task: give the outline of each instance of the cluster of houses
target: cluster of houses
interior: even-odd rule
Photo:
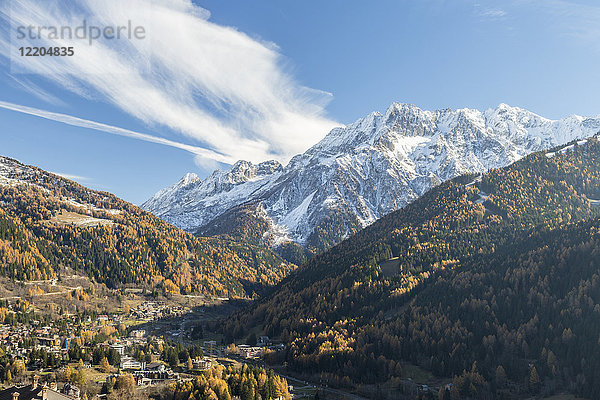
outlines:
[[[133,368],[122,368],[123,373],[130,373],[134,378],[136,382],[136,385],[141,386],[155,385],[168,380],[179,379],[179,374],[172,371],[173,370],[162,363],[158,362],[147,363],[143,362],[133,365]],[[118,377],[120,374],[114,374],[109,377]]]
[[[280,351],[285,349],[285,345],[278,343],[273,343],[268,336],[260,336],[257,341],[256,345],[254,346],[244,344],[237,346],[239,356],[245,359],[253,359],[261,357],[266,349],[276,351]]]
[[[63,356],[68,352],[71,342],[76,339],[74,328],[68,328],[66,334],[59,335],[59,328],[51,326],[38,326],[40,321],[33,321],[32,325],[25,325],[21,324],[17,325],[0,325],[0,346],[3,346],[8,354],[15,358],[21,359],[25,359],[33,348],[40,350],[44,350],[48,353],[53,353],[59,358]]]
[[[30,326],[22,325],[13,326],[9,325],[0,325],[0,345],[5,346],[9,355],[26,361],[33,349],[44,350],[49,353],[54,353],[59,359],[64,360],[68,359],[67,354],[72,344],[77,338],[74,331],[70,329],[61,333],[58,328],[50,326],[37,327],[37,321],[32,322],[36,322]],[[131,331],[129,336],[111,344],[105,343],[98,344],[106,350],[111,349],[117,352],[121,357],[120,370],[132,373],[138,384],[143,385],[155,384],[164,380],[177,379],[179,375],[159,362],[160,354],[156,353],[151,354],[151,363],[141,362],[130,357],[127,350],[133,345],[145,345],[147,341],[145,330],[138,329]],[[10,393],[19,393],[21,399],[31,399],[44,398],[43,394],[50,394],[51,398],[56,388],[49,387],[44,392],[39,385],[26,385],[22,387],[14,387],[15,391]],[[60,391],[72,400],[79,398],[78,388],[68,385]],[[87,328],[93,330],[102,328],[102,323],[111,320],[100,314],[98,320],[101,324]],[[198,369],[204,369],[207,364],[202,360],[195,360]],[[87,362],[82,367],[91,367],[91,363]],[[160,343],[162,339],[152,338]],[[32,365],[36,368],[41,368],[41,366]],[[4,400],[1,395],[0,400]],[[67,362],[63,361],[63,365]]]
[[[0,345],[4,346],[8,354],[18,358],[22,358],[26,356],[27,352],[23,347],[23,341],[29,337],[30,337],[31,328],[27,327],[23,325],[19,326],[0,325]]]
[[[120,368],[122,372],[132,374],[138,386],[145,386],[158,384],[164,381],[178,379],[180,375],[163,363],[159,362],[154,362],[150,363],[142,362],[129,358],[124,363],[122,360]],[[198,357],[192,361],[194,371],[195,370],[207,370],[211,368],[214,362],[211,359],[204,357]],[[112,377],[116,377],[120,374],[116,374]]]
[[[120,356],[120,369],[125,371],[140,370],[146,370],[146,362],[137,360],[127,354],[127,348],[135,344],[140,345],[147,345],[146,330],[132,330],[130,333],[128,338],[120,340],[117,342],[110,345],[110,349],[115,350]],[[160,359],[160,353],[153,353],[150,355],[152,364]],[[156,339],[157,343],[162,343],[162,339]]]
[[[157,353],[151,355],[151,362],[140,361],[136,360],[127,354],[127,348],[133,344],[146,344],[145,330],[132,330],[128,339],[125,339],[111,345],[110,348],[118,352],[121,357],[120,370],[126,373],[131,373],[136,380],[136,384],[144,386],[157,384],[166,380],[178,379],[180,375],[159,361],[160,355]],[[205,370],[212,368],[212,361],[206,357],[198,357],[192,361],[193,369],[198,370]]]
[[[174,317],[183,315],[185,311],[184,307],[178,306],[168,305],[164,302],[160,301],[147,301],[131,309],[128,317],[143,321],[152,321],[161,319],[167,317]]]
[[[60,327],[50,322],[48,326],[34,319],[27,324],[10,325],[6,324],[0,325],[0,346],[6,349],[8,354],[37,369],[45,368],[46,364],[33,365],[27,362],[33,349],[44,350],[48,353],[53,353],[60,362],[60,368],[65,368],[69,361],[68,354],[76,342],[81,345],[83,338],[78,336],[77,328],[84,326],[86,331],[99,332],[110,324],[116,326],[126,319],[133,319],[145,321],[152,321],[182,315],[186,310],[179,306],[170,306],[160,301],[147,301],[130,310],[128,315],[110,315],[102,314],[95,317],[87,316],[83,322],[76,316],[64,316],[69,323]],[[117,377],[122,373],[131,374],[139,386],[154,385],[169,380],[179,379],[179,374],[160,361],[160,353],[154,352],[143,362],[130,356],[130,348],[136,345],[145,346],[148,342],[147,332],[141,328],[130,331],[128,337],[119,338],[116,342],[105,341],[96,345],[106,350],[113,350],[120,355],[119,373],[108,377]],[[31,384],[12,387],[0,392],[0,400],[27,400],[31,399],[52,400],[79,400],[80,396],[79,389],[72,385],[66,384],[59,389],[55,383],[48,386],[38,384],[37,378]],[[192,365],[188,366],[189,372],[207,370],[214,365],[216,357],[222,356],[222,346],[218,346],[216,341],[205,341],[202,348],[208,357],[201,356],[191,360]],[[266,349],[281,350],[285,347],[281,344],[275,344],[266,336],[261,336],[255,345],[240,345],[238,355],[246,360],[260,357]],[[164,343],[161,338],[150,337],[160,344]],[[90,368],[91,364],[85,361],[82,368]],[[90,350],[81,346],[84,351]]]

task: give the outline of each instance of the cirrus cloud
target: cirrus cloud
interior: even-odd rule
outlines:
[[[188,0],[101,0],[77,0],[68,4],[60,1],[13,0],[0,6],[3,18],[10,20],[12,26],[80,26],[83,20],[100,25],[126,25],[129,21],[145,28],[145,40],[99,40],[90,45],[85,41],[67,38],[43,40],[37,45],[75,47],[74,57],[12,57],[12,71],[38,74],[62,88],[86,98],[108,103],[161,131],[230,159],[244,159],[256,162],[271,158],[286,160],[312,145],[338,124],[326,117],[325,106],[332,96],[328,93],[303,87],[286,70],[282,57],[275,45],[257,40],[233,28],[219,25],[209,21],[210,13]],[[14,46],[5,37],[0,40],[2,54],[14,53]]]

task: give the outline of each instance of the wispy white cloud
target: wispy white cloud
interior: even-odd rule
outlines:
[[[480,18],[484,20],[495,20],[504,18],[509,13],[505,9],[496,7],[496,4],[489,2],[491,3],[481,2],[475,2],[473,5],[475,14]],[[494,4],[494,6],[489,5]]]
[[[182,135],[228,159],[244,159],[259,161],[270,158],[286,159],[315,143],[337,124],[326,116],[325,107],[332,94],[303,87],[287,72],[277,46],[253,38],[233,28],[218,25],[210,21],[210,13],[188,0],[163,0],[159,2],[148,0],[78,0],[67,3],[57,1],[13,0],[0,6],[5,19],[11,18],[12,26],[79,26],[83,20],[106,25],[125,25],[128,21],[145,28],[146,40],[97,41],[91,46],[74,39],[45,40],[45,45],[74,46],[76,55],[72,57],[12,57],[12,70],[40,74],[61,87],[85,97],[108,102],[151,126],[166,127],[171,132]],[[0,40],[3,55],[9,50],[10,42],[5,37]]]
[[[51,173],[62,177],[73,181],[82,182],[90,182],[91,180],[90,178],[78,175],[71,174],[59,172],[51,172]]]
[[[211,159],[220,162],[230,164],[236,161],[235,159],[208,149],[190,145],[159,137],[97,122],[60,113],[56,113],[39,109],[11,103],[0,100],[0,108],[14,111],[74,126],[131,138],[177,148],[187,151],[197,156]]]
[[[489,18],[493,18],[493,19],[497,18],[501,18],[507,15],[507,12],[501,9],[486,9],[481,11],[479,14],[482,17]]]
[[[67,106],[64,102],[57,97],[48,92],[29,80],[30,79],[22,78],[20,79],[12,75],[8,77],[12,82],[13,86],[26,91],[34,96],[39,99],[56,106]]]
[[[487,1],[479,1],[473,4],[475,14],[483,20],[496,20],[504,22],[507,29],[514,30],[535,26],[538,30],[542,29],[554,40],[565,38],[569,39],[569,45],[584,46],[590,50],[596,52],[600,51],[600,3],[595,4],[591,2],[585,3],[580,0],[510,0],[499,2],[489,0]]]
[[[550,18],[548,25],[549,29],[553,29],[558,33],[578,41],[581,44],[588,46],[596,51],[600,51],[600,4],[582,4],[581,2],[565,0],[546,0],[541,2],[530,0],[519,0],[516,4],[526,4],[532,6],[539,14]]]
[[[213,158],[204,157],[200,155],[195,155],[194,160],[194,164],[202,170],[207,171],[213,171],[221,168],[218,162]]]

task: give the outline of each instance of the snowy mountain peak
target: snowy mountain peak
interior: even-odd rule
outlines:
[[[517,107],[511,106],[505,103],[500,103],[496,108],[497,111],[501,110],[512,111],[521,111],[528,112],[527,110]]]
[[[258,204],[271,225],[269,243],[280,243],[284,239],[291,239],[315,251],[321,251],[386,214],[406,205],[440,182],[468,172],[476,173],[507,165],[530,153],[600,133],[600,117],[588,118],[573,116],[556,121],[544,118],[524,109],[503,104],[483,112],[475,109],[447,109],[428,111],[407,103],[393,103],[384,113],[374,112],[346,126],[334,129],[307,151],[294,157],[285,168],[275,161],[267,161],[256,165],[245,161],[238,161],[227,171],[216,171],[202,182],[198,180],[184,187],[164,189],[142,206],[170,222],[189,231],[194,231],[237,206],[244,204]]]
[[[200,180],[200,179],[197,174],[193,173],[186,173],[182,179],[178,182],[180,185],[185,186],[192,184]]]
[[[248,161],[241,160],[236,162],[229,170],[225,171],[218,170],[213,172],[213,173],[207,180],[219,185],[228,185],[226,184],[236,185],[265,177],[283,169],[282,165],[278,161],[272,160],[263,162],[258,164],[254,164]]]

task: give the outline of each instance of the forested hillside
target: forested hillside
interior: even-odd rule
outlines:
[[[255,245],[260,245],[264,233],[270,229],[270,225],[268,221],[260,215],[256,205],[242,205],[235,208],[229,212],[223,214],[212,221],[208,224],[200,228],[196,233],[200,236],[228,236],[237,241],[246,241]]]
[[[570,390],[594,399],[600,397],[600,322],[600,215],[597,203],[600,180],[600,143],[595,138],[560,151],[536,153],[504,169],[491,170],[485,176],[463,176],[442,184],[402,210],[389,215],[292,273],[271,296],[229,320],[223,331],[241,337],[255,327],[290,344],[286,360],[296,372],[314,373],[334,384],[385,382],[403,377],[402,364],[417,364],[438,376],[454,378],[453,398],[527,395],[558,390]]]
[[[245,242],[257,246],[264,246],[270,248],[277,254],[291,263],[299,265],[305,263],[312,254],[301,246],[294,242],[289,240],[277,244],[273,243],[273,235],[270,235],[270,231],[273,227],[272,221],[269,220],[263,208],[257,204],[246,204],[236,207],[226,212],[199,229],[196,233],[197,236],[210,237],[214,236],[239,242]]]
[[[0,161],[0,272],[9,277],[21,280],[35,280],[57,278],[64,267],[69,267],[111,287],[119,287],[130,284],[183,293],[199,292],[212,295],[237,296],[250,296],[276,283],[294,267],[264,247],[213,238],[197,238],[108,193],[93,191],[73,182],[33,167],[25,166],[14,160],[3,157]]]

